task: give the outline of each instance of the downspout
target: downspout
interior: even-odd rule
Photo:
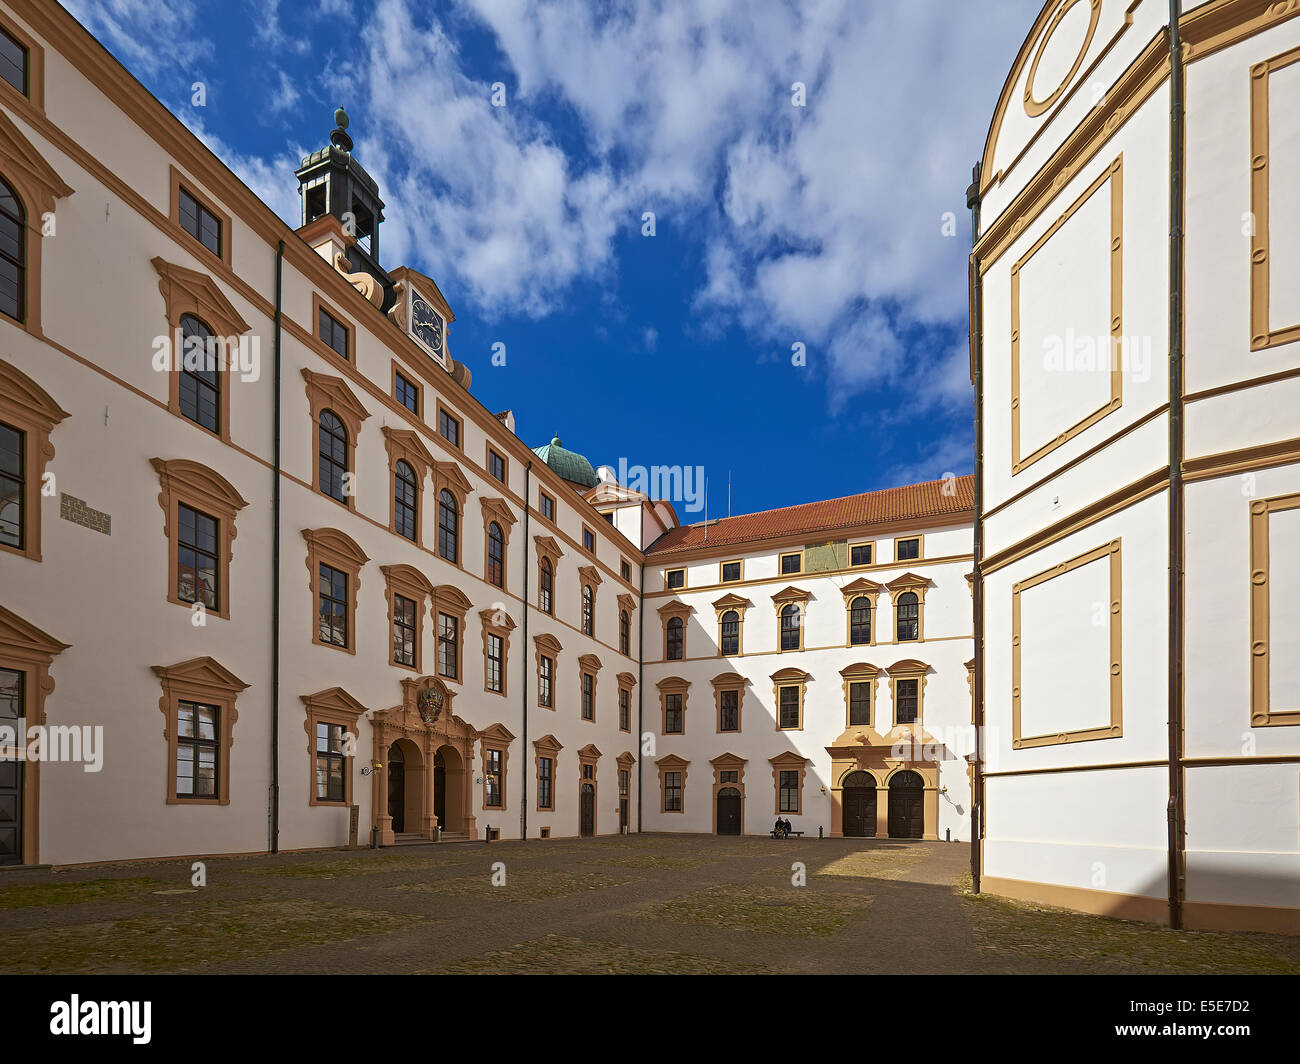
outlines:
[[[522,730],[521,755],[523,759],[523,768],[521,772],[520,823],[520,841],[527,841],[527,823],[528,783],[527,758],[529,706],[528,691],[529,666],[528,643],[529,581],[530,568],[527,545],[529,537],[530,521],[531,459],[525,469],[523,548],[524,569],[523,582],[522,649],[521,659],[523,664],[522,680],[520,685]]]
[[[271,782],[270,853],[279,853],[279,719],[280,651],[281,533],[281,417],[282,367],[282,315],[284,240],[280,240],[277,247],[276,264],[274,338],[273,491],[272,584],[272,615]]]
[[[1185,87],[1180,28],[1181,0],[1171,0],[1169,17],[1170,75],[1169,327],[1169,541],[1168,750],[1169,780],[1168,821],[1168,903],[1170,928],[1179,929],[1183,923],[1185,844],[1185,803],[1183,753],[1183,667],[1184,611],[1183,592],[1185,537],[1184,487],[1182,474],[1183,446],[1183,266]]]
[[[638,741],[641,745],[640,750],[641,755],[636,758],[637,772],[637,832],[642,833],[642,806],[644,743],[643,739],[644,733],[643,715],[644,701],[644,585],[645,563],[643,550],[639,576],[638,615],[638,681],[637,685],[638,695]]]
[[[974,746],[971,770],[971,847],[970,862],[973,893],[979,894],[981,884],[981,842],[984,830],[983,762],[984,700],[984,618],[982,564],[983,530],[982,510],[983,492],[983,444],[982,285],[979,258],[972,249],[969,268],[971,331],[974,397],[974,433],[975,441],[973,499],[974,506],[972,595],[973,601],[973,638],[972,717]],[[977,161],[972,172],[973,181],[967,190],[967,205],[972,217],[972,248],[980,237],[980,191],[981,163]]]

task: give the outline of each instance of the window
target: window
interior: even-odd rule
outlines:
[[[664,811],[682,811],[682,772],[665,772],[664,777]]]
[[[316,722],[316,797],[318,802],[333,802],[342,803],[346,802],[345,751],[346,728],[341,723]]]
[[[539,695],[538,699],[539,705],[545,708],[553,708],[553,680],[554,662],[551,657],[543,655],[539,660]]]
[[[502,804],[502,792],[503,774],[502,751],[498,749],[488,749],[485,753],[485,783],[486,789],[484,801],[485,808],[500,808]]]
[[[917,723],[919,719],[919,680],[915,678],[897,679],[894,686],[895,702],[895,724]]]
[[[799,650],[801,641],[801,620],[799,607],[790,602],[781,609],[780,618],[780,647],[781,651]]]
[[[349,359],[349,330],[323,307],[318,307],[318,326],[320,339],[337,354],[344,359]]]
[[[589,528],[584,526],[582,530],[582,537],[583,549],[590,553],[595,553],[595,533]]]
[[[411,599],[399,594],[393,594],[393,660],[395,664],[416,668],[417,624],[417,603]]]
[[[539,562],[539,609],[548,614],[552,613],[553,570],[550,561],[543,557]]]
[[[666,660],[682,660],[684,655],[684,620],[679,617],[673,617],[668,620],[666,627]]]
[[[920,558],[920,551],[921,541],[919,536],[896,540],[895,560],[915,560]]]
[[[319,423],[319,483],[321,492],[347,505],[350,485],[347,477],[348,433],[341,420],[329,409],[321,413]]]
[[[582,676],[582,684],[581,707],[582,719],[591,721],[595,719],[594,702],[594,675],[584,672]]]
[[[438,616],[438,675],[456,680],[459,675],[459,621],[456,617],[440,612]]]
[[[866,645],[872,642],[871,618],[871,600],[865,596],[858,596],[853,599],[850,606],[850,645]]]
[[[220,433],[220,402],[221,370],[217,356],[218,347],[210,329],[194,315],[185,314],[180,317],[182,349],[180,363],[179,394],[180,411],[185,417],[211,432]]]
[[[739,770],[721,770],[719,773],[719,784],[739,784]]]
[[[683,694],[679,692],[669,692],[664,695],[664,734],[684,734],[684,721]]]
[[[668,589],[680,589],[684,587],[685,583],[685,569],[666,570],[665,577],[665,582]]]
[[[620,575],[623,580],[627,582],[631,582],[631,565],[625,560],[620,560]]]
[[[724,583],[736,582],[742,579],[742,562],[738,560],[736,561],[724,562],[721,566],[721,582]]]
[[[348,574],[323,563],[319,567],[319,641],[325,644],[345,648],[349,647],[348,638]]]
[[[504,538],[501,527],[497,522],[493,521],[488,525],[487,546],[487,577],[489,582],[495,586],[504,587]]]
[[[539,507],[541,515],[549,521],[554,521],[555,511],[555,499],[545,492],[539,490]]]
[[[443,489],[439,495],[439,555],[453,564],[458,564],[458,514],[456,500],[449,490]]]
[[[0,543],[24,551],[25,545],[27,501],[26,466],[26,433],[0,422]]]
[[[608,524],[613,525],[615,524],[614,511],[602,511],[601,516]]]
[[[182,186],[179,190],[179,220],[181,227],[215,255],[222,258],[222,221],[190,192]]]
[[[802,571],[802,552],[792,553],[780,555],[780,572],[782,575],[797,574]]]
[[[739,731],[739,692],[735,690],[722,690],[719,696],[719,732],[734,732]]]
[[[459,448],[461,439],[461,426],[460,421],[441,407],[438,412],[439,428],[439,434],[453,446]]]
[[[873,544],[855,544],[850,547],[850,565],[853,567],[866,566],[872,564]]]
[[[178,505],[178,517],[176,575],[177,579],[176,597],[182,603],[200,603],[207,609],[220,610],[219,521],[182,503]]]
[[[849,702],[848,725],[853,726],[871,726],[870,698],[870,684],[865,681],[854,681],[849,684]]]
[[[779,770],[779,812],[786,813],[799,813],[799,771]]]
[[[399,371],[394,370],[394,397],[407,409],[418,416],[420,395],[418,387]]]
[[[916,593],[908,591],[899,595],[896,601],[897,629],[897,641],[914,641],[919,639],[919,599]]]
[[[620,769],[618,773],[619,797],[628,797],[630,792],[630,771],[626,769]]]
[[[0,180],[0,312],[19,322],[25,321],[26,238],[25,211],[22,202],[7,184]]]
[[[594,595],[591,585],[584,585],[582,592],[582,630],[585,635],[592,636],[594,632]]]
[[[630,691],[625,687],[621,687],[619,691],[619,729],[623,731],[630,731]]]
[[[394,514],[395,530],[402,536],[413,542],[418,542],[418,483],[416,475],[410,464],[403,460],[397,460],[394,469]]]
[[[218,706],[182,700],[178,704],[177,721],[176,768],[176,787],[175,794],[177,798],[219,798],[218,784],[219,774],[218,760],[220,748],[220,710]]]
[[[549,810],[553,808],[553,784],[554,760],[549,757],[539,757],[538,762],[538,809]]]
[[[619,641],[620,653],[626,656],[630,656],[630,618],[627,610],[620,610],[619,617]]]
[[[0,77],[25,96],[29,96],[29,62],[28,49],[12,37],[7,31],[0,29]]]
[[[486,686],[489,691],[499,693],[503,692],[503,641],[500,636],[490,633],[487,637],[486,672]]]
[[[721,654],[726,655],[738,655],[740,651],[740,614],[734,610],[729,610],[723,613],[721,620]]]
[[[779,688],[779,729],[798,729],[800,725],[800,688],[792,686],[787,686]]]
[[[488,454],[488,472],[495,479],[504,484],[507,480],[505,459],[495,450],[489,449]]]

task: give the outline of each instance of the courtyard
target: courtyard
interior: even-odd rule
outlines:
[[[206,860],[206,886],[192,886],[191,860],[178,860],[0,875],[0,973],[393,973],[468,974],[661,973],[670,974],[887,973],[1300,974],[1300,939],[1260,934],[1181,932],[970,894],[966,845],[893,840],[744,838],[646,834],[578,840],[448,844]]]

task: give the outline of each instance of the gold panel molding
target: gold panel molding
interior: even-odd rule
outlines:
[[[1250,656],[1251,727],[1300,725],[1300,706],[1284,710],[1275,710],[1271,707],[1270,688],[1270,518],[1272,514],[1300,508],[1300,492],[1250,502]]]

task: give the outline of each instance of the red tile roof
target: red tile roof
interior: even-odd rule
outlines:
[[[834,531],[871,525],[915,521],[919,526],[949,517],[956,519],[973,514],[973,476],[965,475],[950,481],[938,480],[715,520],[708,523],[706,539],[704,524],[678,527],[669,531],[646,550],[647,555],[673,554],[702,548],[750,542],[802,533],[811,536],[826,534],[829,539]]]

